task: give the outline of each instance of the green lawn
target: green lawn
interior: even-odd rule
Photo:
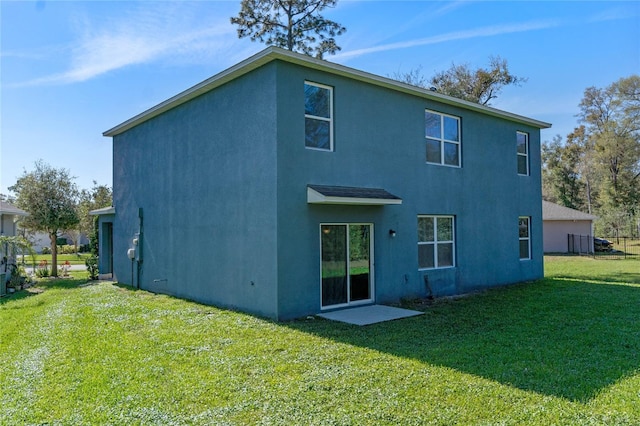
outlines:
[[[66,261],[73,265],[84,265],[87,258],[91,257],[91,254],[87,253],[83,253],[79,254],[57,254],[58,266]],[[51,254],[37,254],[34,256],[36,265],[44,259],[50,266],[52,257]],[[24,261],[27,266],[31,265],[33,261],[32,257],[28,255],[24,255]],[[22,258],[19,255],[18,260],[19,264],[22,262]]]
[[[50,281],[37,287],[38,294],[24,292],[0,301],[0,424],[146,424],[315,424],[357,425],[372,424],[408,425],[437,424],[640,424],[640,262],[551,257],[546,259],[547,279],[495,290],[476,295],[407,305],[425,310],[422,316],[362,328],[313,318],[279,324],[259,318],[106,283],[85,285],[82,279]]]

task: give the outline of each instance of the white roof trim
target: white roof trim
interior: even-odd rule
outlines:
[[[397,205],[402,204],[402,199],[378,198],[345,197],[337,196],[327,196],[307,186],[307,204],[321,204],[344,205]]]
[[[115,207],[110,206],[112,207],[107,207],[94,210],[90,211],[88,215],[98,216],[102,215],[115,214]]]
[[[470,102],[407,84],[388,78],[379,76],[369,73],[272,46],[194,86],[112,128],[104,132],[104,136],[113,137],[165,112],[189,101],[272,61],[280,60],[338,75],[432,100],[466,109],[475,111],[532,126],[538,128],[550,128],[552,124]]]

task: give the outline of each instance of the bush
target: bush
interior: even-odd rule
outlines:
[[[41,278],[45,278],[49,276],[50,272],[48,267],[48,263],[46,260],[42,260],[38,265],[36,268],[35,273],[37,277]]]
[[[57,249],[58,254],[75,254],[76,252],[76,247],[73,245],[61,245],[63,246],[58,246],[58,251]]]
[[[24,283],[24,278],[17,274],[13,274],[15,275],[12,275],[7,284],[7,287],[20,288]]]
[[[42,250],[42,254],[51,254],[51,249],[48,247],[43,247]]]
[[[99,273],[98,266],[98,257],[94,255],[90,257],[85,260],[85,265],[86,265],[90,280],[97,280],[98,278]]]

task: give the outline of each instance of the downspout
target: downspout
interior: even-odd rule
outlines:
[[[8,244],[4,244],[2,248],[2,254],[3,254],[0,265],[1,266],[3,267],[5,273],[7,272],[8,262]],[[4,214],[0,214],[0,236],[4,236]]]
[[[139,222],[138,242],[136,251],[137,277],[136,284],[136,288],[140,288],[141,267],[143,260],[143,252],[142,254],[143,246],[143,208],[140,207],[138,212]]]

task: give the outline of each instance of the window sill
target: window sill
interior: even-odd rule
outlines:
[[[334,152],[334,150],[332,149],[317,148],[305,146],[305,149],[316,151],[327,152]]]
[[[450,165],[446,164],[429,162],[428,161],[424,164],[430,165],[446,167],[451,168],[455,168],[459,169],[463,167],[459,165]]]
[[[438,271],[445,270],[454,269],[457,267],[455,266],[445,266],[447,267],[428,268],[419,268],[418,270],[419,272],[432,271]]]

